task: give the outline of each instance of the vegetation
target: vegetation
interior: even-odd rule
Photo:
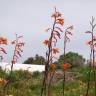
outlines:
[[[8,85],[6,89],[7,90],[3,90],[4,89],[2,84],[0,82],[0,96],[6,96],[4,95],[4,91],[5,91],[5,94],[9,95],[18,96],[40,96],[40,94],[42,86],[42,77],[43,73],[34,72],[33,74],[26,71],[19,70],[21,71],[14,71],[13,74],[14,78],[13,82],[11,82],[9,86]],[[84,96],[85,92],[86,94],[87,85],[87,81],[88,69],[89,71],[88,67],[75,67],[77,68],[72,68],[72,70],[66,72],[71,72],[75,74],[77,74],[77,75],[69,80],[65,81],[67,82],[65,88],[65,96]],[[62,80],[64,79],[60,78],[55,78],[54,76],[55,80],[52,81],[53,85],[52,83],[52,96],[61,96],[62,92],[61,93],[62,84]],[[91,81],[92,85],[91,83],[91,88],[89,92],[90,95],[93,96],[94,92],[94,76],[90,75],[92,76]],[[8,75],[8,73],[6,73],[2,70],[0,70],[0,77],[7,77]],[[92,75],[92,72],[91,73]]]
[[[39,56],[37,53],[35,57],[29,57],[26,61],[25,59],[24,64],[43,64],[41,65],[45,64],[45,58],[43,56]]]
[[[32,56],[23,62],[29,64],[35,63],[33,64],[45,64],[45,71],[41,73],[37,72],[29,73],[28,70],[24,71],[21,70],[17,71],[13,71],[13,67],[15,63],[16,65],[17,60],[21,57],[21,53],[23,52],[22,47],[23,47],[25,43],[21,41],[22,36],[17,36],[19,35],[15,34],[16,36],[15,40],[12,40],[11,44],[14,45],[14,49],[12,58],[11,63],[11,71],[10,71],[7,73],[3,70],[0,68],[0,96],[46,96],[96,96],[96,67],[95,63],[96,41],[96,37],[94,33],[94,32],[96,25],[94,22],[95,22],[95,18],[92,17],[92,22],[91,20],[90,24],[93,30],[85,32],[91,35],[91,40],[87,42],[87,43],[90,48],[90,57],[89,62],[87,62],[89,66],[84,66],[85,60],[82,56],[77,53],[71,52],[66,53],[67,43],[69,43],[70,39],[70,35],[71,37],[73,35],[72,31],[73,29],[73,25],[68,27],[63,30],[64,20],[61,13],[55,8],[55,10],[51,17],[52,17],[53,23],[51,27],[46,30],[48,33],[49,31],[49,38],[44,40],[44,42],[43,42],[46,46],[47,47],[46,54],[46,60],[44,57],[37,55],[33,58]],[[63,48],[62,48],[64,52],[63,53],[59,58],[58,61],[54,62],[53,62],[56,58],[57,61],[56,55],[56,54],[60,52],[59,48],[57,48],[57,41],[58,43],[59,39],[62,39],[61,32],[63,35]],[[1,53],[6,54],[7,54],[6,50],[2,47],[2,45],[6,45],[8,44],[7,40],[8,39],[1,36],[0,39],[0,58],[2,61],[3,57]],[[59,65],[59,70],[58,68]]]
[[[62,26],[63,28],[64,23],[64,19],[61,13],[55,8],[55,10],[51,17],[52,17],[53,21],[52,27],[47,29],[47,32],[50,32],[50,34],[49,38],[44,41],[44,44],[47,46],[46,57],[45,69],[43,83],[42,82],[41,96],[43,96],[44,93],[44,96],[49,96],[53,93],[50,92],[52,92],[51,88],[52,90],[52,80],[54,76],[56,71],[55,72],[56,66],[57,65],[53,63],[53,61],[56,57],[56,54],[59,53],[59,50],[56,45],[57,45],[58,39],[61,39],[61,31],[63,34]],[[66,48],[66,44],[68,40],[70,40],[68,37],[68,35],[72,35],[71,30],[72,32],[73,26],[69,26],[71,27],[66,28],[64,35],[64,56],[65,54]],[[63,73],[64,73],[63,76],[64,74],[63,79],[63,96],[64,96],[65,79],[65,70],[69,68],[70,64],[66,64],[65,61],[65,59],[62,65]]]
[[[56,60],[56,64],[59,64],[57,65],[63,64],[64,60],[67,64],[68,63],[72,65],[72,67],[83,66],[85,63],[85,59],[81,56],[83,55],[79,55],[78,53],[71,52],[69,52],[65,54],[65,57],[64,55],[60,55],[59,59],[58,60],[57,62]]]

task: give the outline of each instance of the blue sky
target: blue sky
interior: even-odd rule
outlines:
[[[24,37],[25,45],[23,55],[22,53],[22,58],[19,59],[18,62],[22,62],[26,59],[31,56],[35,56],[35,54],[39,54],[40,55],[45,56],[46,48],[42,43],[44,39],[48,38],[48,34],[45,31],[46,29],[52,25],[52,20],[51,15],[54,11],[54,7],[56,6],[59,11],[63,13],[63,16],[65,20],[64,30],[67,26],[74,25],[74,34],[71,39],[71,41],[68,45],[67,51],[72,51],[77,52],[82,55],[86,58],[89,58],[89,53],[90,51],[88,46],[86,46],[86,42],[90,37],[90,36],[85,34],[85,31],[90,30],[91,28],[89,24],[89,20],[90,20],[92,16],[96,17],[96,11],[95,13],[96,5],[96,1],[94,0],[0,0],[0,35],[8,37],[10,42],[15,36],[14,37],[14,33],[25,36]],[[7,46],[4,46],[6,49],[8,53],[5,57],[4,55],[4,61],[9,62],[11,60],[13,52],[13,48],[10,44],[6,47]],[[59,39],[57,46],[61,49],[60,54],[57,55],[57,58],[61,53],[62,55],[63,42],[62,38],[60,41]]]

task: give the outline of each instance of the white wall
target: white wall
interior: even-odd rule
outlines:
[[[45,70],[45,65],[41,65],[31,64],[21,64],[17,63],[13,65],[13,70],[27,70],[31,72],[37,71],[41,72]],[[10,71],[11,69],[11,64],[10,63],[8,64],[9,63],[0,62],[0,66],[3,70]]]

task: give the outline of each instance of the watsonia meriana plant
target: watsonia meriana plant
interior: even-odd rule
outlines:
[[[16,34],[15,33],[16,39],[11,42],[12,46],[13,44],[15,48],[14,49],[12,58],[11,63],[11,72],[10,72],[8,80],[6,81],[9,81],[5,84],[4,89],[9,85],[13,78],[11,78],[13,71],[13,65],[17,63],[17,61],[19,58],[20,56],[21,58],[21,53],[23,52],[22,47],[24,47],[24,41],[23,43],[21,38],[23,38],[23,36],[19,36]]]
[[[53,13],[51,17],[52,17],[54,21],[53,22],[52,28],[49,28],[45,31],[50,32],[50,35],[49,39],[47,39],[43,42],[46,46],[47,44],[48,51],[47,49],[46,56],[45,70],[44,77],[42,86],[41,95],[42,96],[43,96],[44,93],[44,96],[50,96],[50,90],[49,92],[50,88],[50,83],[51,83],[49,79],[48,81],[48,75],[50,68],[51,65],[52,69],[54,64],[52,64],[53,58],[54,58],[53,54],[59,53],[59,49],[57,47],[56,49],[56,44],[59,37],[60,40],[60,33],[63,32],[61,28],[64,24],[64,19],[62,18],[62,14],[56,10],[56,9],[55,7],[55,12]]]
[[[11,42],[12,44],[12,46],[13,44],[15,48],[14,49],[13,58],[12,56],[11,64],[12,62],[11,69],[11,74],[13,69],[13,64],[15,64],[19,58],[20,56],[21,58],[21,53],[23,52],[22,47],[24,47],[24,42],[22,42],[21,38],[23,38],[23,36],[19,36],[16,34],[15,33],[16,39]]]
[[[64,54],[64,58],[65,58],[66,53],[67,43],[70,42],[70,36],[69,38],[70,34],[72,36],[73,35],[72,30],[73,30],[73,26],[69,26],[69,27],[65,29],[64,36],[64,47],[63,45],[64,49],[63,47]],[[65,88],[65,73],[66,69],[70,68],[71,66],[71,64],[67,63],[65,59],[64,59],[63,63],[61,66],[63,70],[63,93],[62,91],[63,95],[64,96],[65,90],[64,92]]]
[[[87,31],[84,33],[90,34],[91,38],[87,43],[90,47],[90,57],[89,68],[90,70],[88,72],[88,79],[87,88],[86,95],[84,96],[90,96],[88,95],[89,93],[90,85],[91,71],[94,77],[94,82],[95,96],[96,96],[96,69],[95,60],[96,46],[96,41],[95,30],[96,26],[95,19],[92,15],[92,20],[90,22],[91,27],[91,31]]]

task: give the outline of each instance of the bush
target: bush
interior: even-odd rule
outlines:
[[[39,75],[40,77],[40,72],[39,71],[35,71],[34,73],[33,71],[32,77],[37,78]]]

